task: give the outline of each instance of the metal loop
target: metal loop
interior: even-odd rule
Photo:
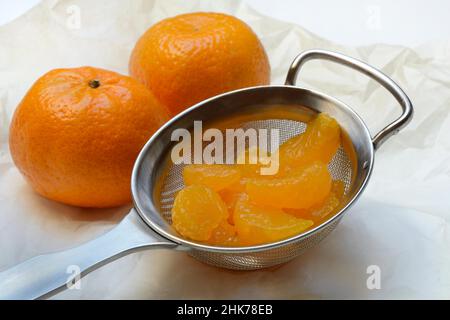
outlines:
[[[295,85],[298,74],[301,68],[307,61],[315,59],[323,59],[347,66],[364,74],[376,81],[389,91],[395,98],[401,106],[403,111],[401,116],[385,127],[372,138],[373,145],[375,150],[379,148],[388,138],[397,133],[411,121],[413,114],[413,107],[411,101],[405,93],[393,80],[377,69],[359,60],[335,52],[322,50],[310,50],[302,53],[297,56],[292,63],[288,72],[285,83],[287,85]]]

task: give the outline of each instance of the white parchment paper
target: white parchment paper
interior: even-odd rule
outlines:
[[[380,44],[355,48],[341,46],[322,39],[295,25],[267,18],[255,12],[240,1],[110,0],[46,0],[14,22],[0,28],[0,268],[4,269],[35,255],[68,248],[93,238],[114,226],[127,211],[128,207],[104,210],[85,210],[54,203],[34,194],[12,163],[7,144],[8,127],[14,109],[26,91],[38,77],[52,68],[90,65],[127,73],[128,58],[135,41],[150,25],[164,18],[189,11],[219,11],[233,14],[247,22],[260,37],[268,53],[272,67],[272,83],[283,83],[290,62],[302,50],[313,48],[332,49],[363,60],[381,69],[401,85],[410,97],[415,107],[415,116],[410,125],[398,135],[391,138],[376,154],[375,169],[368,187],[359,202],[350,210],[336,230],[318,246],[292,262],[274,269],[251,272],[233,272],[214,268],[200,263],[181,252],[158,250],[131,255],[108,265],[82,279],[80,290],[67,290],[54,298],[304,298],[450,298],[450,42],[428,44],[414,49]],[[374,134],[400,113],[400,109],[391,96],[373,82],[355,72],[330,63],[313,61],[302,70],[299,84],[331,94],[346,102],[360,114]],[[367,289],[367,267],[376,265],[381,272],[381,289]]]

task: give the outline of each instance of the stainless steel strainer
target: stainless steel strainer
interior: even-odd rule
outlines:
[[[100,237],[75,248],[64,251],[38,256],[0,273],[0,298],[15,299],[30,299],[47,297],[65,288],[73,280],[68,278],[67,267],[72,265],[79,267],[82,276],[109,262],[136,251],[153,248],[164,248],[184,251],[202,262],[219,267],[240,270],[254,270],[284,263],[296,257],[325,238],[336,226],[346,211],[362,192],[370,176],[374,161],[374,152],[385,140],[405,126],[411,120],[413,112],[411,102],[399,86],[378,70],[358,60],[337,53],[320,50],[311,50],[300,54],[292,63],[284,86],[263,86],[243,89],[223,94],[201,102],[175,117],[156,132],[143,148],[135,163],[131,186],[134,204],[134,209],[112,230]],[[194,242],[181,238],[171,226],[170,211],[175,194],[183,185],[181,174],[182,165],[173,165],[167,169],[167,155],[174,143],[170,140],[172,131],[177,128],[191,129],[194,121],[200,120],[206,123],[247,114],[250,120],[241,124],[247,128],[279,128],[282,141],[302,132],[307,124],[291,119],[273,119],[260,116],[272,108],[286,111],[286,115],[325,112],[334,117],[348,135],[356,157],[350,157],[346,149],[341,146],[329,166],[334,179],[342,180],[345,184],[345,197],[347,201],[340,211],[323,223],[304,233],[278,242],[249,247],[218,247]],[[295,79],[302,65],[310,59],[324,59],[345,65],[369,76],[391,92],[402,108],[402,115],[372,138],[366,126],[359,116],[347,105],[325,94],[294,86]]]

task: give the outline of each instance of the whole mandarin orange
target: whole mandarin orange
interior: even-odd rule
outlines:
[[[249,26],[242,21],[227,14],[199,12],[181,15],[166,19],[156,24],[146,31],[138,41],[130,57],[129,68],[130,74],[148,87],[162,103],[168,107],[172,114],[176,114],[188,107],[209,97],[232,90],[246,87],[270,84],[270,65],[264,48],[256,35]]]
[[[67,204],[84,207],[110,207],[124,204],[130,201],[130,180],[133,164],[140,150],[153,133],[168,119],[168,112],[143,85],[131,78],[111,71],[90,67],[81,67],[70,69],[58,69],[50,71],[35,82],[18,106],[14,114],[10,128],[9,146],[14,162],[26,179],[37,192],[47,198]]]

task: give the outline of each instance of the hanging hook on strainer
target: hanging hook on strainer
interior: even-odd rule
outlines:
[[[284,263],[296,257],[325,238],[337,225],[347,210],[359,196],[365,187],[371,174],[374,161],[374,151],[391,136],[408,124],[412,117],[413,109],[410,100],[399,86],[380,71],[358,60],[337,53],[320,50],[310,50],[299,55],[292,64],[288,73],[285,85],[273,85],[247,88],[226,93],[206,100],[186,110],[172,119],[156,132],[143,148],[134,165],[131,185],[134,208],[114,229],[96,239],[69,250],[38,256],[0,273],[0,299],[31,299],[48,297],[66,288],[68,277],[67,266],[75,265],[80,268],[82,276],[109,262],[136,251],[154,248],[163,248],[184,251],[203,262],[218,267],[241,270],[254,270]],[[246,247],[219,247],[190,241],[181,237],[171,226],[170,211],[175,194],[183,185],[180,165],[173,165],[167,169],[167,156],[174,144],[171,140],[173,130],[179,128],[191,129],[195,120],[209,123],[246,114],[254,118],[242,124],[247,128],[279,128],[282,141],[303,131],[306,126],[303,122],[290,119],[269,119],[258,116],[274,108],[293,114],[326,112],[337,120],[350,139],[354,155],[348,155],[348,149],[340,147],[329,166],[332,176],[344,182],[346,202],[339,212],[324,222],[301,234],[277,242]],[[347,105],[328,95],[293,85],[303,64],[310,59],[323,59],[339,63],[366,74],[384,87],[395,97],[403,111],[400,117],[388,125],[372,138],[362,119]]]

